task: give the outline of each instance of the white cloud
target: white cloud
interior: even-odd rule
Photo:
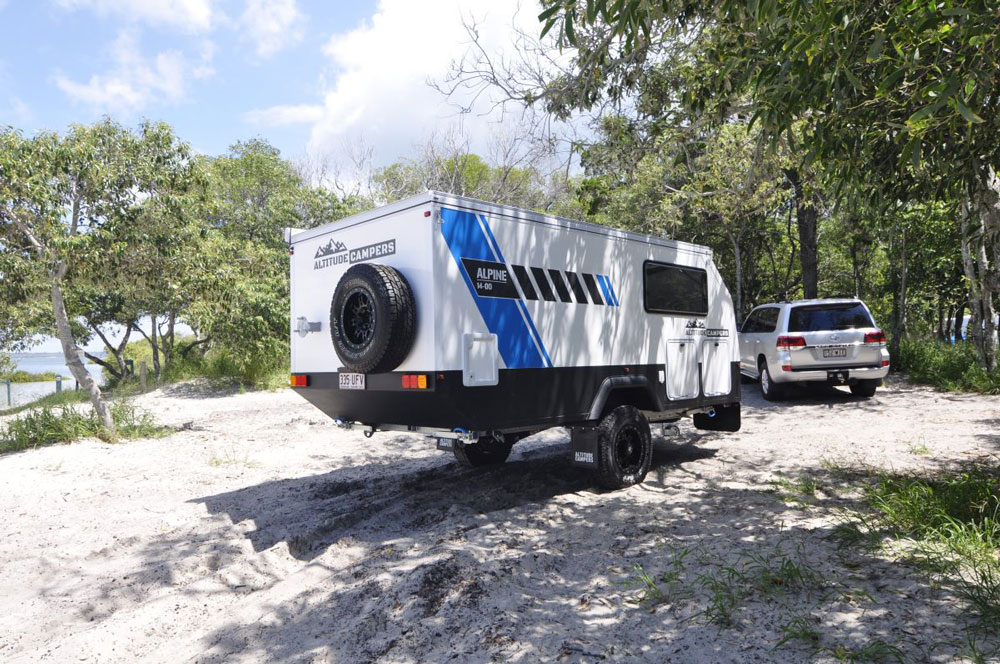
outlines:
[[[159,27],[170,27],[179,28],[187,32],[205,32],[211,30],[222,16],[214,6],[216,0],[55,0],[56,5],[68,9],[90,9],[101,15],[115,15],[129,21]]]
[[[299,124],[309,124],[317,122],[323,117],[324,107],[317,105],[285,105],[250,111],[245,114],[245,119],[252,124],[270,126],[283,126]]]
[[[303,35],[302,25],[304,17],[299,10],[295,0],[248,0],[245,10],[240,19],[240,27],[244,30],[247,37],[254,42],[258,56],[267,57],[300,41]]]
[[[146,58],[140,51],[135,34],[124,30],[111,45],[112,66],[107,74],[94,75],[85,83],[74,81],[61,74],[55,75],[55,84],[72,100],[103,111],[126,113],[138,112],[154,103],[176,103],[185,99],[188,77],[204,77],[211,74],[210,62],[215,47],[203,47],[201,62],[191,65],[180,51],[172,50],[161,52],[152,58]]]
[[[0,110],[0,126],[6,124],[10,124],[23,126],[33,122],[35,118],[33,113],[30,108],[23,100],[16,96],[10,96],[6,108]]]
[[[315,104],[280,106],[252,111],[244,116],[247,121],[274,125],[295,123],[312,125],[309,152],[316,154],[335,152],[361,134],[370,142],[379,161],[391,161],[412,152],[413,146],[456,120],[456,109],[427,84],[429,79],[444,79],[452,62],[462,58],[470,43],[463,19],[475,19],[483,45],[490,50],[511,46],[513,25],[530,32],[538,30],[537,5],[530,0],[379,0],[376,13],[362,27],[332,36],[322,50],[328,59],[329,71],[321,81],[322,100]],[[473,149],[482,150],[485,137],[496,118],[469,114],[462,118],[463,129],[473,137]]]

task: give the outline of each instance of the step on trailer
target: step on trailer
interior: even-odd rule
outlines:
[[[698,429],[737,431],[740,425],[739,359],[733,303],[707,248],[436,192],[430,192],[305,231],[287,230],[291,256],[291,383],[296,391],[342,426],[372,434],[379,430],[418,432],[432,437],[468,466],[503,463],[517,440],[547,427],[570,426],[573,463],[595,469],[602,484],[615,489],[643,481],[652,457],[650,422],[671,423],[689,415]]]

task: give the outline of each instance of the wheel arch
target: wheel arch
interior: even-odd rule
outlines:
[[[607,413],[621,405],[629,405],[634,406],[640,410],[659,410],[659,405],[651,383],[646,376],[611,376],[603,380],[594,398],[587,419],[594,421],[602,419]]]

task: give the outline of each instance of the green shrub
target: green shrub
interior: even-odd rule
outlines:
[[[0,453],[10,452],[58,443],[71,442],[87,437],[98,437],[109,442],[113,438],[103,427],[93,410],[88,413],[66,405],[56,407],[42,406],[10,421],[0,428]],[[157,426],[152,416],[125,401],[116,401],[109,405],[116,427],[115,438],[132,438],[153,437],[166,433],[166,429]]]
[[[202,354],[203,346],[191,351],[186,358],[180,351],[194,341],[193,337],[177,338],[172,361],[163,371],[162,380],[167,383],[202,377],[231,379],[247,386],[269,389],[288,385],[288,346],[286,342],[234,351],[226,348],[210,345]],[[152,348],[144,338],[127,344],[123,357],[134,362],[135,372],[138,377],[140,364],[146,361],[151,385],[153,380]],[[117,385],[111,378],[105,371],[110,384]]]
[[[897,369],[903,372],[913,381],[932,385],[943,389],[969,391],[987,394],[1000,394],[1000,371],[989,372],[980,364],[978,356],[970,343],[948,344],[924,340],[903,340],[900,345],[899,357],[893,359]]]
[[[31,373],[21,370],[16,370],[9,374],[0,376],[0,380],[5,380],[9,379],[12,383],[48,382],[50,382],[60,378],[60,374],[52,372],[35,373]]]

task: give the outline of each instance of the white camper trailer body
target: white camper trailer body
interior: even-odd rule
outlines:
[[[593,225],[436,192],[430,192],[291,236],[291,368],[297,391],[331,417],[370,430],[395,428],[435,432],[439,438],[458,438],[465,446],[487,435],[495,437],[553,426],[594,424],[616,406],[632,405],[650,421],[669,421],[699,413],[704,427],[731,430],[739,421],[739,353],[732,301],[707,248]],[[410,344],[398,365],[367,374],[345,368],[343,336],[339,347],[334,337],[345,332],[344,293],[339,294],[341,311],[330,310],[339,285],[359,263],[391,267],[412,292],[413,324],[395,344]],[[726,417],[711,421],[725,407]]]

